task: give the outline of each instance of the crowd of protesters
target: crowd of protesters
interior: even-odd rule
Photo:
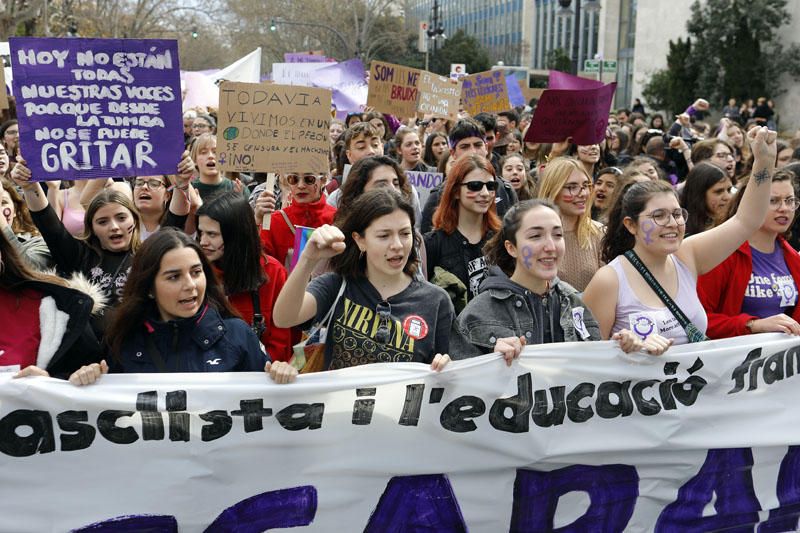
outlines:
[[[779,140],[774,131],[774,112],[768,102],[727,103],[719,120],[712,121],[708,102],[699,98],[670,123],[660,114],[645,115],[641,104],[611,114],[604,141],[590,145],[526,142],[532,111],[529,107],[457,119],[392,117],[371,109],[330,122],[329,173],[281,173],[273,184],[267,173],[225,174],[218,166],[215,110],[189,110],[183,116],[185,152],[175,154],[175,175],[83,181],[36,181],[19,149],[19,124],[13,119],[0,125],[0,234],[0,322],[16,326],[0,330],[0,366],[19,366],[18,376],[51,375],[86,385],[108,372],[181,372],[264,371],[279,384],[292,381],[299,371],[318,371],[381,362],[422,362],[439,371],[451,360],[499,351],[510,365],[526,344],[612,339],[623,351],[660,355],[675,344],[761,332],[800,333],[797,291],[800,281],[796,213],[800,183],[800,137]],[[442,184],[425,198],[409,181],[406,171],[442,172]],[[310,232],[303,249],[296,249],[299,233]]]

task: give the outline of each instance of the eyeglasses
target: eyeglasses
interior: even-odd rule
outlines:
[[[485,187],[489,193],[497,191],[498,183],[495,181],[490,181],[486,182],[475,180],[476,181],[464,182],[459,185],[466,187],[471,192],[479,192]]]
[[[593,185],[588,181],[581,184],[576,184],[576,183],[564,185],[563,189],[565,190],[572,196],[576,196],[580,194],[585,191],[591,191]]]
[[[780,198],[778,197],[771,197],[769,201],[770,207],[773,209],[779,209],[784,204],[788,210],[795,211],[798,207],[798,203],[797,198],[793,197]]]
[[[133,183],[135,188],[143,188],[146,184],[149,189],[157,189],[166,185],[160,180],[156,179],[135,179]]]
[[[718,152],[713,154],[714,157],[718,159],[735,159],[735,157],[732,153],[728,152]]]
[[[315,184],[319,176],[311,174],[297,175],[299,174],[288,174],[286,177],[287,182],[291,185],[296,185],[300,182],[301,178],[307,186],[311,186]]]
[[[684,207],[673,211],[669,211],[664,209],[658,209],[649,214],[642,215],[652,219],[658,226],[667,226],[670,222],[671,218],[675,220],[676,224],[681,225],[685,225],[686,221],[688,218],[688,212]]]
[[[379,326],[374,337],[375,342],[382,344],[388,343],[390,338],[390,331],[389,327],[391,318],[391,307],[390,303],[386,301],[382,301],[377,304],[376,309],[376,313],[379,317]]]
[[[192,129],[210,129],[211,126],[209,124],[201,123],[194,123],[196,124],[192,124]]]

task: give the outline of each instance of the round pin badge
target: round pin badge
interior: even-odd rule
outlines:
[[[421,317],[417,315],[408,315],[403,322],[403,329],[408,335],[416,340],[426,337],[428,333],[428,326],[425,320]]]

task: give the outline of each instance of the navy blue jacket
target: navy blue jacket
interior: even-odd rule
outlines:
[[[120,373],[193,372],[262,371],[269,358],[263,351],[256,335],[244,321],[238,318],[222,318],[218,312],[207,304],[193,317],[165,322],[154,319],[148,319],[132,338],[123,343],[119,360],[112,360],[110,371]],[[163,365],[158,364],[160,354]]]

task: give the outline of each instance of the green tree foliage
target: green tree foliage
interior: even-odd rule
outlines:
[[[643,94],[652,107],[656,101],[662,101],[668,109],[674,111],[683,109],[697,97],[703,97],[721,106],[730,97],[741,99],[763,96],[773,97],[785,91],[780,84],[783,74],[795,79],[800,78],[800,46],[794,44],[787,46],[782,42],[779,33],[780,28],[790,23],[791,17],[787,8],[788,0],[705,0],[702,4],[697,0],[692,6],[692,15],[687,23],[687,28],[692,44],[685,60],[669,63],[665,71],[654,73]],[[673,54],[673,45],[682,47],[680,39],[678,43],[670,42],[670,53]],[[683,85],[683,89],[676,88],[676,83]]]
[[[548,70],[554,70],[566,73],[570,73],[572,68],[572,62],[570,54],[566,52],[563,48],[557,48],[547,51],[545,58],[545,65]]]
[[[489,70],[492,65],[488,51],[483,47],[477,39],[467,34],[460,29],[446,40],[444,45],[437,49],[435,53],[431,53],[429,65],[430,70],[441,75],[449,75],[451,63],[464,63],[468,73],[475,73]]]
[[[696,98],[698,81],[698,67],[693,57],[693,48],[691,39],[679,39],[675,42],[670,41],[667,59],[667,68],[656,72],[652,76],[649,83],[644,87],[643,95],[649,106],[655,109],[663,109],[675,114],[682,112]]]

